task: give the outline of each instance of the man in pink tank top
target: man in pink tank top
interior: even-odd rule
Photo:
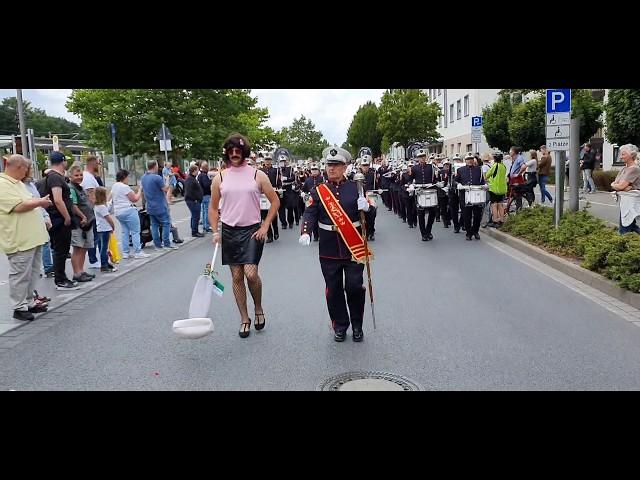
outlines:
[[[222,264],[230,266],[233,282],[233,290],[241,317],[240,338],[247,338],[250,333],[251,320],[248,315],[245,279],[254,302],[255,312],[255,328],[260,331],[265,325],[265,317],[261,302],[262,298],[262,283],[258,273],[258,266],[269,227],[277,214],[280,204],[279,198],[266,174],[250,166],[246,160],[251,154],[249,141],[242,135],[235,133],[228,136],[224,143],[224,155],[227,168],[214,177],[211,187],[211,201],[209,205],[210,226],[213,230],[213,244],[222,243]],[[263,192],[272,204],[266,217],[262,222],[260,211],[260,196]],[[223,227],[219,231],[219,218]]]

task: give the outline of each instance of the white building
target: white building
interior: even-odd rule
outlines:
[[[429,89],[425,91],[429,97],[440,105],[442,114],[439,120],[438,129],[440,136],[440,142],[430,146],[430,153],[443,153],[448,156],[457,153],[463,154],[470,151],[483,153],[490,150],[484,135],[482,135],[482,142],[476,146],[471,140],[471,117],[482,115],[482,109],[493,103],[498,97],[499,89]]]

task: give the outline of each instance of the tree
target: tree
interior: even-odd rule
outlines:
[[[87,138],[87,132],[82,131],[79,125],[62,118],[47,115],[45,111],[41,109],[32,107],[30,102],[23,101],[26,128],[33,128],[35,137],[47,137],[49,132],[57,134],[78,134],[78,138]],[[0,105],[0,133],[5,134],[14,134],[19,135],[19,129],[16,97],[8,97],[4,99]]]
[[[378,109],[374,102],[369,101],[365,104],[360,106],[353,118],[347,133],[347,142],[350,146],[349,151],[355,151],[364,146],[371,147],[374,158],[381,154],[381,144],[383,135],[378,127],[379,115]]]
[[[288,149],[292,155],[305,158],[311,157],[317,159],[321,156],[322,152],[329,144],[323,137],[322,132],[315,130],[315,126],[311,120],[301,115],[299,119],[294,119],[290,127],[283,127],[279,133],[281,142],[280,145]]]
[[[526,102],[515,105],[511,116],[508,122],[508,129],[512,144],[519,146],[526,150],[533,149],[537,150],[546,140],[545,96],[538,96]]]
[[[509,130],[509,120],[513,114],[513,107],[509,94],[501,92],[496,102],[482,110],[483,119],[483,132],[489,145],[504,152],[508,151],[513,144]]]
[[[608,140],[612,143],[620,145],[630,143],[640,146],[640,90],[636,89],[611,89],[608,93],[608,99],[604,108],[606,113],[606,135]]]
[[[432,142],[439,138],[439,134],[437,130],[437,122],[441,112],[437,102],[430,102],[427,94],[419,89],[390,89],[383,94],[379,110],[379,118],[378,127],[383,135],[381,145],[381,149],[385,151],[395,142],[399,142],[402,146],[407,146],[411,141]]]
[[[216,158],[220,156],[224,138],[230,133],[235,131],[247,135],[253,144],[260,145],[272,141],[276,133],[263,125],[269,117],[266,109],[256,108],[257,99],[250,96],[250,90],[216,89],[122,89],[116,90],[80,89],[73,90],[66,105],[68,109],[81,117],[83,127],[89,131],[94,144],[105,149],[110,149],[111,139],[108,127],[111,122],[116,125],[118,151],[123,155],[148,153],[155,154],[159,151],[157,143],[154,139],[163,122],[169,127],[174,137],[172,144],[175,155],[199,158]]]

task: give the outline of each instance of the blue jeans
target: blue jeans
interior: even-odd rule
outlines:
[[[99,243],[100,247],[100,257],[101,267],[107,267],[109,264],[108,256],[109,248],[109,239],[112,232],[110,230],[105,232],[98,232]],[[128,244],[128,237],[127,239],[127,246]]]
[[[640,234],[640,228],[637,224],[636,220],[633,221],[629,226],[625,227],[622,224],[621,214],[620,213],[619,233],[622,235],[626,233],[631,233],[636,232],[634,233]]]
[[[99,240],[97,240],[101,237],[98,235],[96,222],[95,221],[93,225],[94,239],[94,247],[89,249],[88,250],[89,263],[95,264],[98,261],[96,253],[96,251],[99,251]]]
[[[45,273],[53,270],[53,264],[50,246],[50,242],[48,242],[43,245],[42,254],[42,262]]]
[[[165,248],[171,248],[170,235],[171,226],[170,217],[166,211],[161,214],[149,214],[151,222],[151,231],[154,244],[157,248],[161,248],[164,244]],[[158,226],[162,224],[162,238],[161,240]]]
[[[596,189],[594,181],[592,177],[592,170],[590,169],[584,169],[583,172],[584,190],[587,191],[587,187],[588,187],[590,192],[596,192]]]
[[[117,214],[116,217],[120,223],[121,227],[121,246],[123,253],[129,254],[129,236],[130,234],[134,248],[134,253],[141,253],[140,228],[140,221],[137,209],[132,207],[124,211]]]
[[[201,206],[201,217],[203,225],[203,229],[206,230],[210,228],[210,226],[208,216],[209,202],[210,204],[211,195],[205,195],[204,194],[203,199]]]
[[[198,229],[200,217],[201,209],[201,205],[199,202],[191,200],[187,200],[185,201],[191,213],[191,230],[192,234],[198,233]]]
[[[553,202],[553,198],[549,192],[546,188],[548,177],[547,175],[541,175],[539,176],[539,180],[541,195],[541,203],[545,203],[545,198],[548,198],[550,202]]]

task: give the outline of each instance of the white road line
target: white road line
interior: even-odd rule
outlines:
[[[563,273],[558,271],[535,259],[523,254],[517,250],[484,234],[483,240],[490,246],[511,257],[579,294],[633,324],[640,327],[640,310],[626,304]],[[616,305],[624,305],[622,308]]]

